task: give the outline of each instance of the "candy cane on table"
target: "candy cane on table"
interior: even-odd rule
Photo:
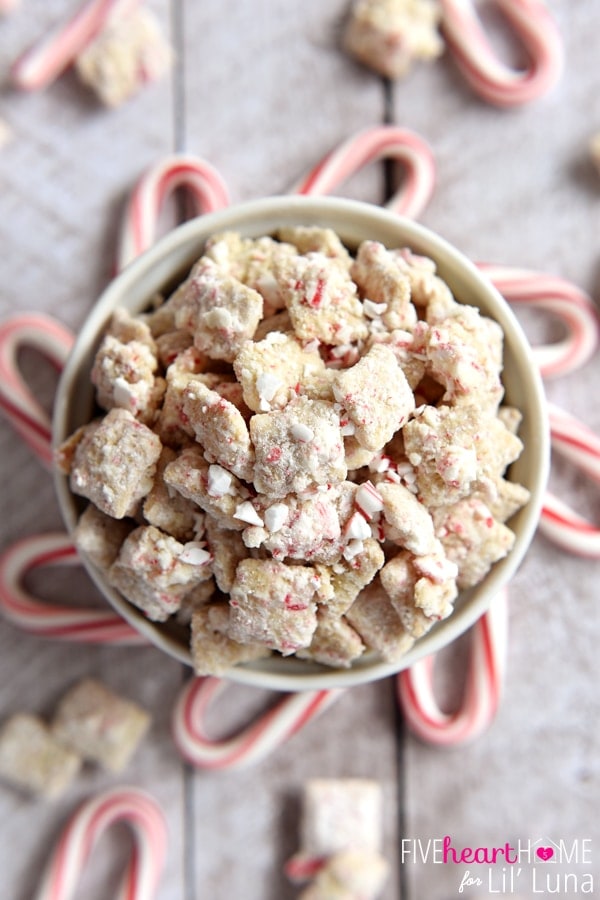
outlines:
[[[192,678],[180,693],[173,713],[172,726],[174,742],[184,758],[197,767],[211,769],[223,769],[240,768],[259,762],[298,731],[341,696],[343,689],[309,691],[286,694],[275,706],[268,710],[249,726],[230,738],[218,740],[209,737],[206,732],[205,717],[211,705],[228,685],[221,679],[210,676]]]
[[[534,357],[544,378],[549,378],[570,373],[581,367],[592,357],[598,346],[600,335],[600,319],[597,307],[588,294],[565,279],[531,270],[483,263],[478,263],[478,267],[491,281],[508,302],[517,306],[527,306],[546,311],[562,322],[568,333],[561,341],[532,348]]]
[[[470,632],[469,662],[464,693],[460,707],[450,714],[441,710],[436,699],[433,685],[436,656],[427,656],[396,676],[397,697],[407,725],[421,739],[435,745],[446,746],[461,744],[472,740],[479,736],[494,719],[501,696],[506,659],[508,631],[508,602],[505,588],[497,594],[487,612],[475,623]]]
[[[560,547],[578,556],[600,559],[600,527],[596,526],[573,510],[548,490],[545,494],[539,526],[540,532]],[[600,483],[600,438],[570,414],[549,403],[548,405],[551,433],[551,441],[553,450],[573,463],[576,467],[598,483]]]
[[[525,104],[548,92],[558,81],[563,71],[564,59],[563,42],[557,25],[546,6],[541,0],[496,0],[497,6],[501,9],[528,53],[529,65],[522,72],[511,68],[498,58],[487,37],[472,0],[441,0],[442,12],[442,31],[458,67],[472,88],[481,98],[494,105],[505,107]]]
[[[12,64],[10,72],[12,85],[20,89],[30,91],[43,89],[52,83],[74,60],[88,45],[104,27],[113,20],[134,11],[140,4],[141,0],[87,0],[67,22],[58,24],[30,47]]]
[[[55,320],[40,313],[27,313],[14,316],[0,324],[0,408],[18,433],[39,458],[48,466],[52,464],[51,427],[50,418],[24,381],[18,362],[18,352],[24,348],[33,348],[46,357],[61,370],[74,341],[72,333]]]
[[[192,201],[195,212],[200,214],[217,210],[228,206],[230,201],[227,187],[220,174],[211,164],[200,158],[185,154],[174,154],[165,158],[145,172],[135,186],[129,198],[122,225],[117,254],[117,270],[119,271],[154,243],[160,212],[168,196],[178,189],[183,189]]]
[[[21,539],[10,546],[0,555],[0,607],[6,619],[27,633],[51,638],[88,643],[107,643],[123,645],[142,645],[148,643],[137,631],[114,612],[95,608],[80,608],[44,602],[31,594],[23,585],[26,574],[45,566],[67,565],[74,566],[79,564],[79,557],[70,537],[63,533],[49,533]]]
[[[133,787],[118,787],[104,792],[86,801],[75,811],[58,841],[34,896],[34,900],[73,900],[87,861],[96,844],[106,830],[114,824],[122,822],[129,826],[133,834],[134,846],[118,891],[114,896],[115,900],[150,900],[154,897],[162,874],[168,845],[167,830],[163,814],[156,801],[143,791]]]
[[[405,183],[389,201],[387,207],[400,214],[414,218],[418,217],[429,201],[435,184],[435,166],[433,154],[428,144],[416,133],[400,127],[382,125],[366,129],[352,136],[329,153],[292,188],[289,192],[305,195],[321,195],[330,193],[353,174],[374,161],[384,159],[394,159],[403,164],[406,170]]]

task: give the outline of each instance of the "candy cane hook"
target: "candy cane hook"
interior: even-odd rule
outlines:
[[[172,724],[174,741],[181,754],[195,766],[210,769],[225,769],[240,768],[257,763],[290,738],[312,719],[329,706],[342,694],[343,690],[330,690],[310,691],[288,694],[247,728],[228,739],[216,740],[207,736],[205,721],[207,712],[227,685],[223,680],[213,677],[200,677],[191,680],[180,693],[174,712]]]
[[[434,695],[433,680],[435,656],[426,657],[398,675],[396,681],[398,700],[409,728],[421,739],[435,745],[448,746],[465,743],[478,737],[494,719],[500,701],[506,658],[508,627],[508,606],[506,590],[502,590],[494,599],[489,609],[472,627],[470,635],[470,655],[464,695],[459,709],[452,713],[442,712]]]
[[[562,39],[556,23],[543,2],[539,0],[495,0],[498,6],[506,17],[529,55],[529,65],[522,71],[514,70],[502,62],[494,52],[471,0],[442,0],[442,28],[446,41],[461,72],[474,91],[483,99],[494,105],[505,107],[522,105],[538,98],[552,89],[558,81],[563,71],[564,55]]]
[[[432,151],[427,143],[415,132],[393,126],[378,126],[358,132],[329,153],[294,186],[290,192],[306,195],[321,195],[330,193],[351,176],[370,163],[383,159],[395,159],[403,165],[406,171],[404,184],[387,204],[388,208],[407,217],[415,218],[419,216],[429,201],[435,184],[435,165]]]
[[[163,814],[157,803],[143,791],[132,787],[119,787],[102,793],[82,804],[69,821],[58,842],[33,900],[73,900],[85,865],[95,845],[104,832],[116,822],[125,822],[133,832],[134,846],[115,900],[150,900],[154,897],[163,869],[167,847],[167,831]]]

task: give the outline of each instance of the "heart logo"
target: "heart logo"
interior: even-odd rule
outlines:
[[[537,855],[542,861],[547,861],[553,857],[554,853],[554,849],[551,847],[539,847],[536,851]]]

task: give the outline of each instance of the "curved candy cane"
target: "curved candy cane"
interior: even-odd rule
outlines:
[[[126,645],[142,645],[148,642],[117,614],[108,610],[63,606],[44,602],[35,597],[22,586],[27,573],[43,566],[80,564],[76,549],[68,535],[59,532],[25,538],[12,545],[0,555],[0,608],[9,621],[28,633],[46,637],[88,643],[108,643]]]
[[[551,492],[546,492],[539,525],[540,532],[559,546],[578,556],[600,559],[600,527],[596,526],[574,511]],[[548,404],[551,432],[551,442],[554,450],[595,481],[600,484],[600,438],[574,417],[552,404]]]
[[[140,4],[141,0],[89,0],[66,22],[56,26],[24,52],[13,64],[10,72],[12,84],[22,90],[32,91],[43,89],[52,83],[74,60],[88,45],[104,27],[116,18],[126,15],[135,10]]]
[[[72,333],[55,320],[40,313],[29,313],[15,316],[0,324],[0,407],[15,429],[38,457],[48,466],[52,465],[51,426],[50,418],[34,396],[22,377],[18,362],[18,351],[26,347],[35,349],[50,360],[60,370],[63,366],[74,340]]]
[[[133,832],[134,846],[115,900],[150,900],[154,897],[163,869],[167,848],[167,830],[163,814],[155,800],[141,790],[131,787],[119,787],[102,793],[82,804],[70,819],[57,844],[33,900],[73,900],[83,871],[90,854],[103,833],[115,823],[125,822]]]
[[[429,201],[435,184],[435,166],[433,154],[428,144],[415,132],[393,126],[379,126],[364,130],[349,138],[328,154],[289,191],[305,195],[321,195],[330,193],[353,174],[372,162],[382,159],[395,159],[407,169],[405,183],[386,205],[399,214],[414,218],[419,216]]]
[[[586,364],[597,349],[600,335],[600,320],[597,308],[589,295],[565,279],[531,270],[483,263],[479,263],[478,267],[492,282],[510,304],[528,306],[546,311],[561,321],[567,330],[566,338],[551,344],[533,347],[534,357],[544,378],[549,378],[570,373]]]
[[[195,766],[210,769],[223,769],[240,768],[257,763],[295,734],[311,720],[334,702],[342,694],[343,690],[328,690],[310,691],[288,694],[247,728],[228,739],[216,740],[208,737],[204,721],[207,711],[228,684],[222,680],[214,677],[199,677],[191,680],[184,688],[177,701],[172,720],[174,741],[181,754]]]
[[[167,197],[181,187],[192,200],[195,213],[200,214],[217,210],[226,207],[230,203],[227,186],[216,169],[203,159],[188,154],[175,154],[165,158],[146,172],[137,183],[130,196],[123,221],[117,256],[117,267],[119,271],[154,243],[160,212]]]
[[[470,633],[470,656],[466,684],[460,708],[450,714],[440,709],[434,693],[433,680],[435,656],[426,657],[395,676],[398,700],[408,726],[421,739],[435,745],[446,746],[461,744],[472,740],[480,735],[494,719],[501,696],[506,658],[508,630],[508,607],[507,594],[504,589],[494,599],[489,609],[473,626]]]
[[[486,101],[497,106],[507,107],[525,104],[548,92],[558,81],[563,71],[564,59],[563,43],[557,26],[544,3],[539,0],[495,0],[524,46],[530,59],[529,64],[524,71],[515,71],[498,59],[486,35],[472,0],[442,0],[442,28],[446,41],[461,72],[475,92]]]

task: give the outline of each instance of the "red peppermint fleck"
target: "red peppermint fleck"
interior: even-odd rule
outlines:
[[[282,452],[279,447],[273,447],[269,452],[266,457],[266,463],[272,463],[276,462],[281,458]]]

